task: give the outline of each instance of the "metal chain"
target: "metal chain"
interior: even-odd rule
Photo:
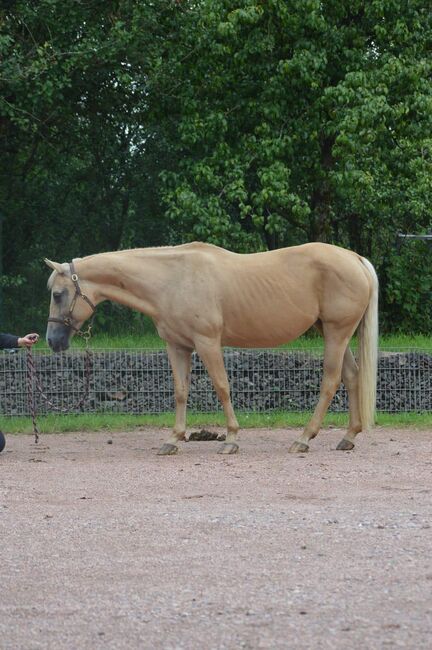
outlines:
[[[43,388],[40,380],[37,374],[31,347],[27,348],[27,360],[28,400],[29,408],[32,419],[34,436],[36,444],[39,439],[39,432],[36,420],[37,413],[34,386],[35,385],[39,394],[52,410],[65,413],[71,410],[80,409],[88,397],[90,388],[91,371],[93,364],[92,354],[88,347],[88,342],[91,335],[91,325],[88,330],[80,335],[85,339],[86,346],[85,351],[85,383],[83,395],[76,404],[67,408],[55,405],[48,397]]]

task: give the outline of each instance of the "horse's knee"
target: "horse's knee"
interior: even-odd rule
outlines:
[[[230,394],[229,387],[224,384],[218,384],[220,385],[215,385],[215,389],[218,396],[223,405],[224,404],[229,401],[230,401]]]
[[[340,380],[336,381],[332,381],[327,383],[322,389],[322,395],[327,402],[331,402],[332,399],[339,387],[341,382]]]
[[[345,387],[349,392],[352,391],[356,391],[358,386],[358,376],[359,375],[350,373],[343,376],[343,382]]]
[[[187,400],[187,392],[184,390],[176,390],[175,393],[175,397],[176,403],[178,406],[182,406],[186,404]]]

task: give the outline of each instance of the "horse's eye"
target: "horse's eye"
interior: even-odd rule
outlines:
[[[56,304],[61,303],[62,293],[56,292],[54,293],[53,294],[53,298]]]

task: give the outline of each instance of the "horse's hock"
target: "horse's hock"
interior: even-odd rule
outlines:
[[[273,410],[308,411],[314,408],[319,392],[322,370],[322,356],[317,350],[298,351],[225,349],[224,358],[230,382],[234,407],[241,411],[265,412]],[[170,366],[165,350],[120,350],[97,350],[92,353],[92,366],[88,399],[81,408],[69,412],[161,413],[173,410],[174,390]],[[388,412],[432,411],[432,351],[417,350],[406,352],[382,351],[379,358],[377,405],[378,410]],[[85,367],[83,350],[74,350],[56,355],[41,351],[34,352],[36,371],[47,396],[59,407],[68,409],[79,400],[85,388]],[[28,382],[25,354],[7,354],[0,355],[0,379],[1,411],[3,415],[29,415],[27,394]],[[193,354],[191,387],[188,405],[191,409],[201,412],[212,412],[221,408],[210,380],[198,356]],[[330,406],[333,411],[347,411],[347,395],[342,385]],[[35,390],[38,413],[43,413],[51,410]]]

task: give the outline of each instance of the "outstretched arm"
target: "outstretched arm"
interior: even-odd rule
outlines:
[[[24,337],[20,337],[10,334],[4,333],[0,333],[0,349],[11,349],[21,347],[29,347],[36,343],[39,339],[39,335],[35,333],[25,335]]]

